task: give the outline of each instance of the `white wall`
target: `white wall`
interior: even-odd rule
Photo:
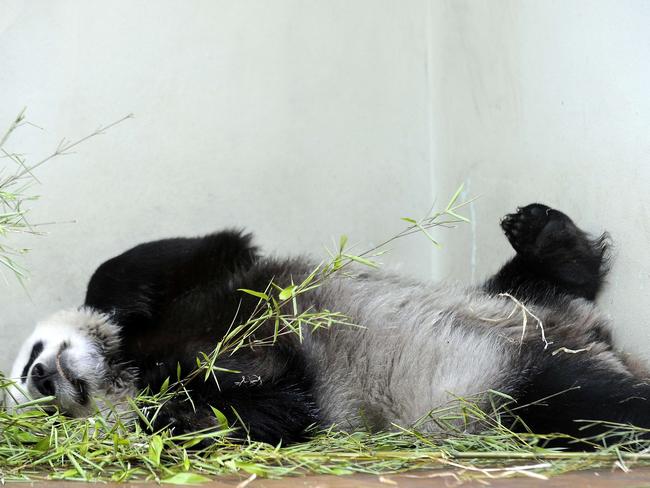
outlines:
[[[132,111],[136,118],[81,146],[76,155],[55,161],[38,172],[40,201],[35,204],[31,221],[77,221],[47,228],[49,236],[27,242],[33,250],[26,260],[32,274],[27,293],[13,283],[2,285],[2,313],[0,317],[0,369],[7,370],[15,350],[36,319],[56,309],[81,304],[90,273],[103,260],[139,242],[165,236],[198,234],[233,225],[253,230],[265,251],[308,252],[324,257],[323,247],[344,233],[364,248],[401,229],[400,216],[425,212],[431,202],[428,139],[425,18],[421,17],[424,2],[360,1],[116,1],[0,1],[0,120],[3,126],[26,104],[31,120],[48,130],[43,132],[26,128],[11,147],[38,156],[53,148],[61,136],[74,138]],[[389,261],[423,277],[429,275],[431,250],[423,238],[401,244]]]
[[[650,359],[650,322],[647,318],[650,289],[650,195],[650,3],[646,1],[458,1],[433,3],[436,36],[431,64],[439,68],[432,83],[434,88],[435,188],[437,192],[464,179],[470,193],[483,195],[473,206],[474,224],[451,234],[446,253],[438,255],[434,268],[436,277],[483,278],[495,269],[509,250],[506,240],[500,236],[497,219],[517,206],[538,200],[565,211],[580,225],[594,233],[609,230],[617,246],[609,285],[600,304],[614,319],[617,340],[628,349]]]
[[[47,237],[15,241],[34,247],[26,262],[32,272],[27,294],[12,282],[3,286],[0,321],[0,370],[7,370],[16,347],[37,319],[55,309],[80,304],[89,274],[104,259],[136,243],[163,236],[200,234],[232,224],[253,229],[266,251],[322,253],[322,245],[345,232],[363,248],[399,230],[399,217],[424,213],[436,195],[441,202],[463,180],[469,193],[484,195],[472,207],[473,225],[439,234],[446,245],[441,251],[431,249],[424,238],[402,242],[385,261],[411,274],[459,279],[483,278],[511,253],[498,230],[497,219],[516,205],[538,200],[560,207],[591,231],[609,228],[620,247],[605,304],[620,327],[622,342],[644,353],[650,337],[644,326],[644,286],[650,284],[650,268],[645,259],[649,234],[647,184],[650,180],[649,5],[646,1],[537,2],[412,0],[176,1],[0,0],[0,124],[6,123],[26,104],[31,119],[47,130],[23,129],[11,147],[37,158],[55,146],[61,136],[74,138],[132,111],[136,118],[85,144],[76,154],[53,162],[39,172],[41,200],[34,205],[32,221],[77,221],[48,227]]]

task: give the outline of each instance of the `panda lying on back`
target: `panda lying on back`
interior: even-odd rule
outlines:
[[[427,284],[367,269],[353,277],[333,277],[320,287],[298,297],[299,307],[341,312],[363,328],[341,326],[304,332],[302,343],[295,334],[282,336],[274,347],[243,348],[217,361],[219,386],[202,376],[188,385],[194,409],[183,394],[165,405],[157,423],[184,432],[217,425],[210,405],[220,410],[236,425],[238,416],[245,425],[240,435],[271,443],[300,441],[311,424],[347,429],[390,429],[393,424],[407,426],[456,397],[471,397],[493,389],[517,399],[517,414],[535,433],[559,432],[584,437],[577,419],[607,420],[650,427],[650,386],[644,383],[645,371],[614,350],[608,324],[593,304],[605,273],[605,239],[591,239],[564,214],[540,204],[531,204],[504,218],[501,225],[517,254],[482,286],[466,288]],[[72,416],[90,415],[102,398],[114,402],[145,387],[158,391],[166,378],[176,379],[177,363],[185,373],[194,369],[199,351],[210,352],[231,324],[246,321],[255,307],[258,299],[237,289],[265,290],[271,281],[284,285],[303,280],[315,267],[305,259],[273,259],[260,256],[247,235],[226,231],[200,238],[170,239],[142,244],[100,265],[89,282],[85,305],[81,309],[59,312],[38,325],[18,355],[11,375],[32,398],[54,394],[58,408]],[[502,292],[518,298],[542,321],[548,348],[533,320],[523,332],[521,313],[512,313],[514,301]],[[440,429],[434,421],[421,426],[430,432]],[[25,398],[14,388],[13,403]],[[274,324],[265,324],[269,336]]]

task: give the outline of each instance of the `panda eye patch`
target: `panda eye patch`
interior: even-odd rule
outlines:
[[[24,382],[27,378],[28,373],[30,368],[33,364],[36,359],[41,353],[44,347],[42,342],[38,340],[34,345],[31,351],[29,359],[27,363],[23,369],[21,375],[21,380]]]

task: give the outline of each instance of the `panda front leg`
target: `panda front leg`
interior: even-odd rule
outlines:
[[[545,205],[534,203],[518,209],[515,213],[506,215],[501,222],[502,229],[517,254],[484,284],[484,288],[491,293],[510,293],[520,298],[535,301],[544,301],[558,295],[567,295],[594,300],[600,289],[607,270],[607,251],[608,237],[606,233],[597,238],[593,238],[576,226],[568,216],[561,212]]]
[[[216,409],[226,417],[228,425],[234,430],[227,436],[234,439],[260,441],[275,445],[281,443],[285,445],[306,440],[309,434],[309,428],[318,423],[317,409],[310,392],[297,378],[285,377],[272,380],[266,380],[254,375],[249,378],[244,376],[240,381],[229,384],[221,384],[218,388],[211,379],[191,387],[187,393],[181,391],[161,409],[154,422],[154,429],[169,428],[174,435],[186,434],[205,429],[217,429],[221,427],[212,407]],[[205,446],[208,442],[201,442],[201,446]]]

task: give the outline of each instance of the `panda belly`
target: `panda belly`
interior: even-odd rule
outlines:
[[[391,276],[370,280],[341,280],[319,291],[318,301],[326,308],[343,312],[361,327],[336,327],[326,331],[319,330],[307,336],[303,345],[314,384],[315,397],[319,407],[323,424],[350,430],[365,428],[376,430],[390,429],[394,424],[402,426],[411,425],[432,411],[457,405],[458,398],[481,402],[483,393],[491,389],[507,393],[519,382],[517,372],[521,367],[517,355],[517,345],[488,320],[483,325],[467,318],[474,304],[478,312],[491,306],[493,312],[506,318],[510,310],[501,299],[479,294],[474,297],[468,290],[455,287],[427,287],[414,283],[404,283],[398,287]],[[422,429],[432,431],[438,430],[438,423],[423,422]]]

